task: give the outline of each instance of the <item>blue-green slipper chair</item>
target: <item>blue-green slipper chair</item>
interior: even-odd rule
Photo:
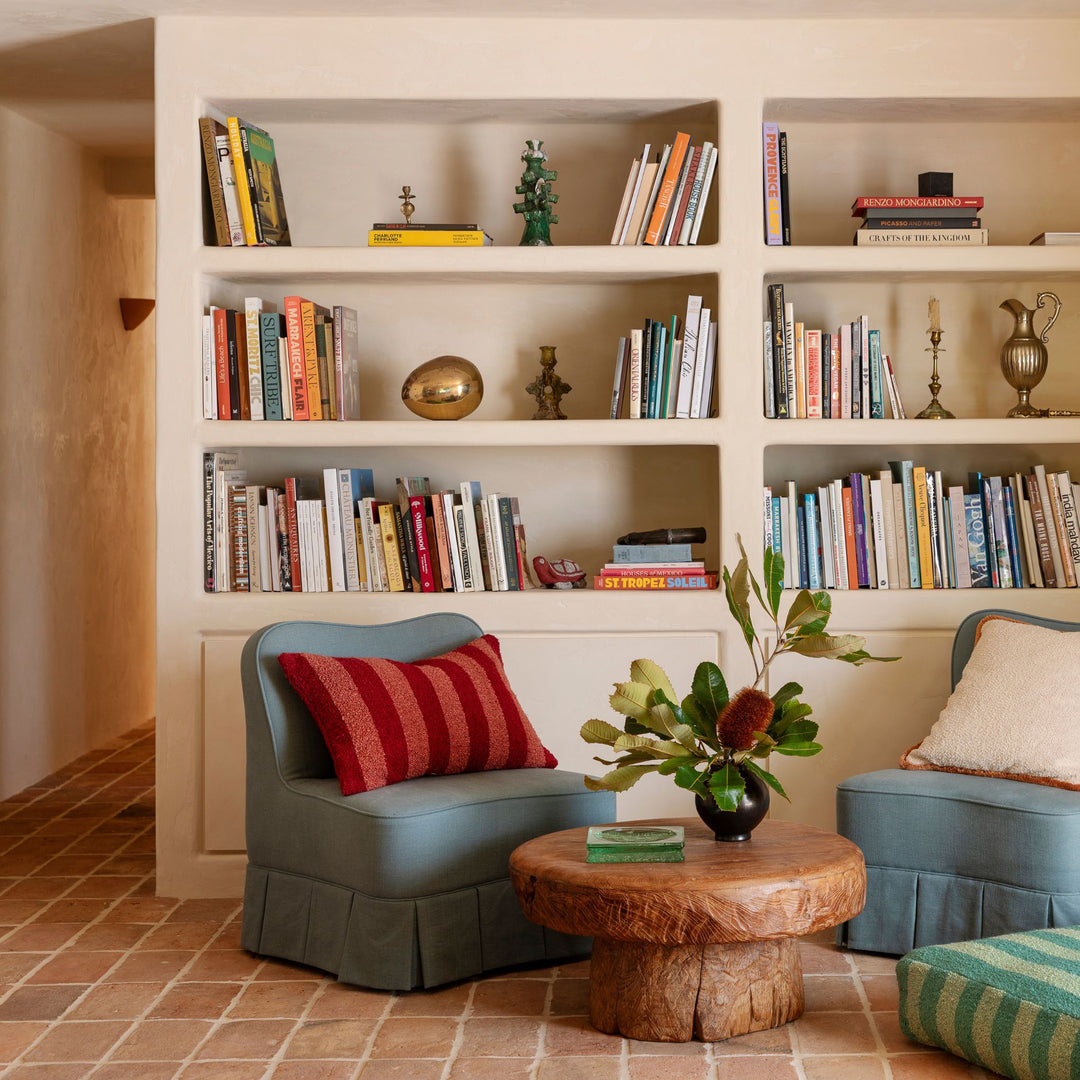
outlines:
[[[915,948],[1038,929],[1080,924],[1080,792],[995,777],[895,768],[853,776],[837,786],[837,829],[862,849],[867,865],[867,902],[861,914],[838,928],[838,941],[851,949],[901,955]],[[973,649],[977,624],[987,615],[999,615],[1063,631],[1080,631],[1080,623],[1049,619],[1012,611],[991,609],[974,612],[961,622],[954,639],[951,676],[954,688]]]
[[[392,991],[440,985],[511,965],[588,956],[590,940],[560,934],[526,920],[507,875],[509,854],[521,843],[543,833],[615,820],[615,794],[586,790],[581,773],[535,768],[420,777],[376,790],[343,796],[318,726],[285,677],[276,658],[284,651],[355,657],[374,656],[409,662],[439,655],[483,635],[476,622],[459,614],[438,613],[385,624],[364,626],[296,621],[279,623],[258,630],[246,643],[241,662],[247,733],[246,832],[248,855],[241,942],[252,953],[299,962],[334,974],[343,982]]]

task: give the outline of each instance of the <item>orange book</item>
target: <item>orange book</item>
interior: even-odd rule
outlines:
[[[646,244],[655,245],[659,243],[662,230],[677,185],[690,143],[690,135],[678,131],[670,153],[645,240]]]
[[[310,302],[299,296],[285,296],[284,303],[288,349],[289,386],[294,420],[310,420],[308,399],[303,330],[301,316],[301,305]]]
[[[856,555],[856,544],[851,488],[844,485],[842,493],[843,517],[849,589],[858,589],[858,567]]]
[[[228,310],[223,308],[215,308],[212,313],[213,317],[213,333],[215,360],[215,372],[217,392],[217,419],[230,420],[230,394],[228,368],[228,353],[227,332]]]
[[[307,396],[308,420],[322,420],[324,416],[321,401],[318,352],[316,337],[316,324],[317,306],[309,300],[300,299],[300,317],[302,340],[304,370],[307,387]]]

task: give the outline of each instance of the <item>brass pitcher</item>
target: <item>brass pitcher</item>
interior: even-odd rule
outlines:
[[[1043,377],[1047,368],[1048,354],[1045,344],[1048,332],[1060,313],[1061,301],[1053,292],[1045,291],[1037,294],[1037,308],[1041,309],[1048,298],[1054,302],[1055,309],[1039,335],[1034,332],[1033,321],[1035,311],[1027,308],[1017,299],[1004,300],[999,306],[1013,315],[1015,323],[1012,333],[1002,346],[1000,356],[1001,369],[1006,381],[1018,392],[1019,402],[1007,413],[1007,417],[1035,417],[1046,414],[1030,404],[1030,393]]]

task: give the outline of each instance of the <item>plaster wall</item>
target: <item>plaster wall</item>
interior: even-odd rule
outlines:
[[[154,296],[154,203],[147,199],[119,199],[106,194],[102,159],[10,110],[0,107],[0,460],[4,485],[0,497],[0,799],[29,786],[83,753],[152,716],[154,693],[154,460],[154,316],[130,333],[123,329],[118,302],[119,296]]]

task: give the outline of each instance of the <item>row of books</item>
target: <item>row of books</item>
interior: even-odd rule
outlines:
[[[718,326],[710,308],[704,307],[702,295],[688,295],[685,315],[681,323],[676,314],[667,321],[647,318],[643,328],[631,330],[629,336],[620,337],[616,357],[610,419],[708,418],[712,411]]]
[[[208,213],[206,240],[218,246],[288,246],[291,240],[273,139],[265,130],[240,117],[230,116],[224,122],[206,115],[198,120],[203,153]]]
[[[881,350],[880,331],[870,328],[867,314],[849,323],[842,323],[834,333],[809,328],[796,315],[793,302],[786,300],[784,284],[778,282],[767,287],[768,316],[763,322],[764,412],[768,418],[844,419],[884,419],[886,400],[893,419],[905,419],[905,412],[890,357]]]
[[[788,190],[788,153],[786,132],[780,130],[776,122],[764,122],[762,126],[763,154],[763,181],[764,231],[766,245],[779,246],[791,244],[790,209]]]
[[[968,490],[959,485],[946,486],[941,472],[902,459],[875,474],[856,472],[800,493],[795,482],[787,482],[783,495],[764,488],[764,533],[766,545],[785,555],[784,588],[846,589],[1075,587],[1080,581],[1080,483],[1072,483],[1069,470],[1051,471],[1037,464],[1031,472],[997,476],[969,473]]]
[[[632,162],[610,241],[611,245],[685,245],[697,243],[718,158],[718,148],[709,140],[695,146],[689,133],[677,132],[673,141],[656,152],[655,160],[649,160],[653,144],[646,142],[640,155]]]
[[[857,245],[943,246],[988,245],[988,230],[982,226],[979,214],[985,202],[982,196],[929,195],[925,196],[865,196],[857,198],[852,207],[852,216],[863,219],[852,240]]]
[[[707,570],[704,561],[692,558],[691,544],[665,543],[636,545],[615,543],[612,561],[604,564],[599,574],[594,577],[594,589],[607,590],[635,591],[716,589],[717,585],[717,572]]]
[[[498,493],[484,495],[478,481],[463,481],[458,490],[432,491],[427,477],[397,477],[395,499],[376,499],[372,469],[325,467],[320,478],[288,477],[279,485],[252,485],[234,452],[209,451],[204,454],[204,589],[208,592],[260,591],[349,592],[521,591],[533,587],[525,563],[524,531],[517,497]]]
[[[281,313],[272,310],[273,305],[259,297],[245,297],[244,310],[212,307],[202,317],[203,418],[207,419],[244,420],[359,420],[359,344],[357,311],[341,305],[328,308],[296,295],[284,297]]]

